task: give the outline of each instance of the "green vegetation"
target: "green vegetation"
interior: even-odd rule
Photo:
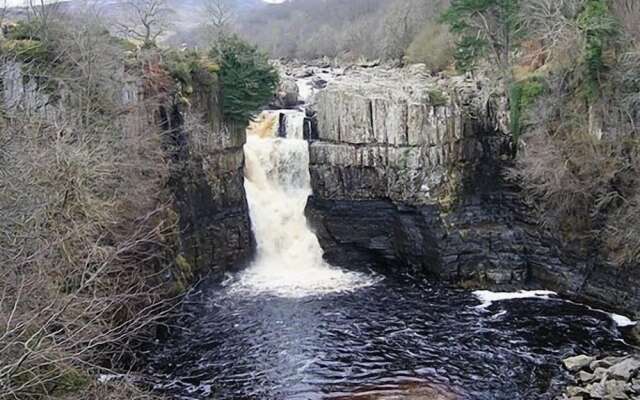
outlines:
[[[0,398],[36,399],[63,398],[111,399],[150,398],[128,384],[104,385],[96,383],[95,374],[105,370],[136,368],[131,363],[138,343],[172,312],[176,297],[185,293],[197,272],[180,250],[178,221],[170,188],[173,170],[167,156],[166,113],[177,98],[185,101],[184,125],[190,127],[189,152],[216,151],[220,138],[212,138],[222,127],[218,95],[222,84],[225,88],[223,101],[226,119],[243,124],[270,99],[277,83],[277,74],[260,51],[237,38],[227,38],[210,53],[139,47],[129,40],[113,38],[97,19],[65,19],[50,13],[45,21],[34,16],[30,21],[16,24],[0,42],[0,63],[18,62],[13,78],[16,85],[24,84],[24,95],[2,106],[0,139],[0,252],[4,261],[0,290],[0,326],[7,328],[0,335]]]
[[[519,14],[519,0],[452,0],[450,6],[442,15],[442,21],[450,26],[451,31],[459,36],[456,60],[461,70],[467,70],[473,68],[475,62],[479,57],[487,56],[502,68],[506,69],[510,68],[510,61],[517,42],[518,33],[520,25]]]
[[[97,387],[93,375],[103,367],[118,369],[121,355],[130,354],[137,339],[151,330],[171,310],[172,298],[185,293],[195,273],[186,258],[174,255],[178,248],[177,222],[168,190],[170,172],[159,129],[161,116],[152,111],[171,102],[174,95],[186,97],[204,92],[218,94],[221,68],[216,60],[224,61],[228,105],[233,119],[248,118],[270,98],[278,77],[262,55],[240,40],[226,42],[219,52],[208,55],[197,52],[132,48],[131,42],[112,38],[100,25],[49,22],[47,35],[40,36],[19,24],[13,37],[2,41],[2,60],[19,60],[24,81],[42,76],[57,85],[29,85],[30,93],[18,107],[3,107],[0,166],[3,173],[0,182],[0,248],[6,261],[4,278],[0,283],[7,302],[0,301],[0,322],[9,330],[0,336],[0,383],[3,393],[14,398],[66,398],[80,393],[87,398],[119,398]],[[123,93],[136,89],[138,82],[143,93],[134,104],[123,105]],[[206,98],[196,113],[217,113],[217,105]],[[200,116],[192,136],[217,134],[203,125]],[[235,102],[235,96],[251,93],[247,102]],[[123,388],[121,398],[136,390]],[[209,138],[200,138],[200,143],[215,143]]]
[[[266,104],[273,95],[278,83],[278,74],[274,67],[269,64],[267,56],[258,50],[256,46],[251,45],[235,36],[222,38],[222,42],[211,51],[212,58],[216,59],[220,65],[220,78],[223,89],[223,110],[226,120],[246,124],[255,114],[258,110]]]
[[[517,143],[522,132],[522,118],[527,109],[534,104],[537,98],[545,92],[545,84],[542,78],[538,77],[533,77],[512,84],[509,93],[510,117],[511,131],[515,142]]]
[[[621,0],[568,0],[560,4],[554,0],[531,0],[526,2],[505,0],[453,0],[441,19],[456,37],[457,49],[454,56],[459,70],[468,71],[482,67],[483,72],[502,78],[509,100],[510,124],[514,142],[519,148],[512,176],[522,184],[529,198],[535,200],[543,223],[571,241],[581,240],[586,248],[599,247],[612,260],[621,265],[640,262],[637,224],[625,221],[635,221],[640,212],[640,151],[637,140],[629,140],[640,134],[640,102],[637,95],[640,79],[637,23],[640,19],[640,2]]]
[[[36,19],[32,21],[18,21],[14,26],[8,26],[8,33],[6,36],[6,40],[40,40],[40,27],[38,23],[39,19]]]
[[[431,104],[431,105],[436,106],[441,106],[446,105],[449,101],[449,100],[443,91],[436,89],[429,90],[429,96]]]
[[[45,66],[53,62],[52,50],[48,48],[49,43],[42,40],[41,28],[36,20],[28,22],[22,20],[13,26],[9,27],[5,40],[0,42],[0,55],[8,56],[22,62],[32,63],[35,66]]]
[[[180,86],[180,94],[185,98],[190,96],[194,91],[194,86],[198,86],[210,88],[217,91],[219,65],[203,54],[194,50],[181,51],[169,50],[164,53],[164,60],[163,64],[171,76]]]
[[[91,377],[85,372],[75,368],[69,368],[59,373],[59,377],[56,381],[56,386],[54,392],[55,395],[66,395],[80,392],[86,390],[91,383]]]
[[[606,68],[604,57],[605,50],[613,45],[613,40],[618,32],[617,28],[618,24],[610,11],[606,0],[588,0],[582,12],[578,15],[577,20],[578,25],[584,37],[585,48],[584,49],[584,63],[586,71],[586,92],[588,99],[595,100],[599,93],[599,88],[601,81],[602,74]]]

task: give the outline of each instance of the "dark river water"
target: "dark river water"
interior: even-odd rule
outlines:
[[[574,304],[554,299],[521,299],[496,302],[484,309],[478,307],[480,302],[472,292],[445,288],[405,277],[387,277],[372,286],[348,292],[290,298],[269,295],[232,292],[223,287],[211,285],[190,296],[185,305],[186,316],[178,321],[171,338],[150,354],[150,371],[157,389],[172,398],[189,399],[489,399],[554,399],[569,376],[562,370],[561,359],[578,353],[623,352],[627,349],[615,324],[608,315]]]

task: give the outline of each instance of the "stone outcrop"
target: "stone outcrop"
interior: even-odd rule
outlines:
[[[483,97],[483,82],[461,79],[440,80],[412,71],[396,71],[352,72],[332,82],[326,90],[318,94],[314,107],[317,114],[317,139],[310,146],[312,184],[315,196],[309,201],[308,212],[331,261],[343,264],[356,258],[367,266],[386,265],[408,266],[417,272],[425,271],[441,278],[457,282],[470,281],[506,285],[522,282],[526,276],[526,263],[520,251],[528,239],[526,230],[513,227],[519,205],[512,190],[504,190],[500,173],[503,161],[511,158],[512,148],[509,134],[505,134],[505,108],[500,98]]]
[[[394,70],[355,68],[338,77],[317,95],[312,106],[317,118],[310,147],[310,170],[314,195],[308,202],[307,212],[330,262],[364,268],[408,268],[457,284],[487,287],[542,287],[633,314],[640,311],[639,273],[611,273],[611,267],[598,263],[598,257],[579,257],[538,224],[531,209],[524,203],[517,186],[505,178],[505,171],[513,165],[513,145],[509,131],[506,100],[491,81],[483,78],[436,78],[414,69]]]
[[[270,106],[277,109],[285,109],[292,108],[298,105],[299,99],[299,89],[297,84],[295,80],[291,78],[287,77],[283,77],[280,82],[276,91],[274,98],[271,103]]]
[[[180,254],[183,266],[196,276],[211,272],[221,272],[242,266],[253,254],[255,246],[244,185],[244,159],[243,146],[246,141],[245,127],[224,123],[219,100],[220,92],[203,85],[196,88],[190,108],[186,108],[173,97],[171,103],[160,105],[158,116],[165,134],[164,147],[170,156],[171,170],[169,185],[174,196],[174,203],[179,218],[180,234]]]
[[[640,399],[640,360],[637,356],[609,357],[599,358],[580,355],[563,360],[564,365],[573,375],[574,381],[558,399],[582,400],[587,399],[620,400]]]

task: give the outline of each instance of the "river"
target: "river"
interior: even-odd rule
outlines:
[[[570,378],[562,369],[560,360],[573,354],[621,353],[628,349],[614,320],[607,314],[542,293],[503,295],[454,289],[398,273],[353,272],[332,267],[323,261],[320,245],[305,221],[304,208],[309,195],[308,144],[302,139],[301,116],[291,111],[282,119],[277,112],[265,113],[250,131],[245,151],[246,162],[245,183],[257,245],[257,257],[249,268],[222,281],[204,283],[185,300],[183,317],[175,323],[174,334],[149,355],[152,380],[158,391],[180,399],[482,399],[553,399]]]

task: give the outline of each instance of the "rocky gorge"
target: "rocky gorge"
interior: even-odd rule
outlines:
[[[507,170],[513,167],[515,147],[509,128],[507,101],[497,88],[499,83],[482,76],[433,77],[417,65],[405,69],[353,67],[334,79],[315,98],[311,107],[317,119],[317,127],[310,142],[310,169],[313,192],[308,204],[307,213],[329,260],[340,265],[358,263],[362,268],[392,265],[466,287],[514,288],[547,288],[576,299],[600,305],[637,317],[640,310],[639,275],[636,270],[620,269],[607,263],[604,257],[595,254],[585,257],[539,224],[533,211],[520,191],[517,183],[507,177]]]
[[[190,95],[150,63],[139,78],[120,71],[117,90],[122,137],[152,139],[130,157],[152,152],[161,154],[151,169],[163,172],[155,187],[177,229],[166,236],[170,268],[149,276],[150,283],[168,285],[167,297],[185,294],[180,316],[166,329],[158,329],[145,355],[148,377],[140,380],[172,398],[316,398],[369,395],[373,398],[546,399],[560,392],[570,378],[560,369],[560,357],[583,353],[621,356],[607,359],[607,375],[587,364],[589,379],[572,364],[565,364],[579,383],[565,390],[569,398],[634,398],[637,368],[633,365],[627,378],[612,378],[618,365],[634,359],[610,314],[561,300],[544,292],[532,292],[494,304],[468,288],[502,290],[551,289],[566,297],[637,317],[637,280],[633,274],[614,274],[596,257],[587,261],[539,225],[516,184],[505,176],[515,153],[504,96],[492,94],[494,85],[487,77],[434,77],[418,66],[403,68],[366,65],[347,68],[305,67],[283,83],[262,130],[254,133],[248,144],[246,128],[226,121],[222,114],[221,89],[204,71],[197,71]],[[8,114],[38,114],[49,124],[56,125],[68,112],[22,76],[19,63],[2,69],[3,99]],[[202,277],[213,276],[188,291]],[[127,170],[115,171],[120,180]]]
[[[634,316],[634,305],[613,295],[612,290],[629,290],[603,269],[604,282],[586,268],[600,268],[597,259],[589,264],[539,225],[516,184],[505,177],[515,155],[503,96],[495,96],[489,79],[429,76],[417,66],[405,69],[366,66],[341,69],[305,66],[303,71],[290,70],[291,79],[282,83],[275,102],[249,129],[250,141],[245,147],[245,184],[258,251],[248,268],[221,281],[202,285],[186,302],[180,330],[151,355],[149,372],[158,391],[179,398],[303,398],[416,398],[495,399],[634,398],[634,368],[624,382],[603,373],[586,380],[568,374],[578,371],[566,356],[596,354],[614,366],[634,358],[634,350],[624,339],[634,323],[623,317],[567,300],[571,298]],[[546,288],[558,291],[472,292],[468,288],[509,290]],[[308,193],[305,222],[300,213]],[[307,220],[318,241],[308,232]]]
[[[129,137],[155,135],[157,150],[162,152],[168,163],[169,175],[164,183],[168,189],[173,212],[179,223],[174,278],[181,290],[185,290],[201,277],[212,272],[223,272],[240,266],[252,256],[255,245],[252,233],[243,181],[245,128],[225,121],[221,110],[219,85],[198,84],[188,105],[183,101],[176,84],[157,84],[158,77],[151,77],[154,71],[147,70],[142,77],[119,70],[117,74],[118,106],[121,110],[121,124]],[[22,63],[7,63],[2,66],[0,76],[3,110],[8,115],[36,115],[51,124],[61,123],[67,111],[62,104],[44,91],[33,77],[24,74]]]

